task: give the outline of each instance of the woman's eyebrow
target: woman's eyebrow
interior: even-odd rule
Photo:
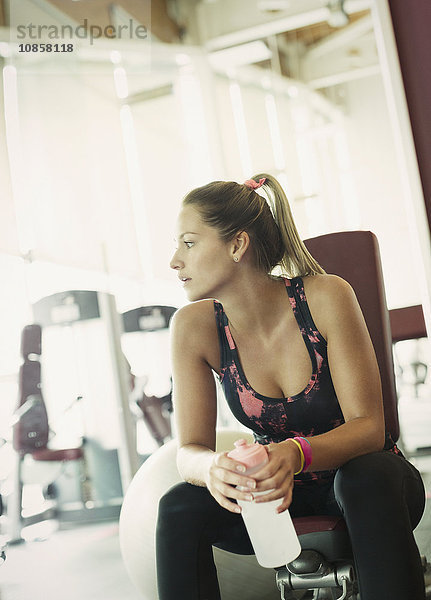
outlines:
[[[179,237],[180,240],[184,238],[185,235],[189,235],[190,234],[195,235],[199,235],[198,233],[190,231],[189,231],[182,233]]]
[[[186,235],[190,235],[190,234],[194,235],[198,235],[199,237],[199,234],[195,232],[189,231],[188,231],[181,234],[178,239],[174,237],[173,240],[174,242],[181,241]]]

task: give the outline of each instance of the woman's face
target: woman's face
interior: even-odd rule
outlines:
[[[232,251],[232,245],[221,240],[217,230],[205,224],[196,209],[191,206],[185,206],[180,212],[177,223],[177,233],[176,240],[177,248],[170,263],[171,268],[176,270],[178,276],[184,287],[189,300],[194,301],[205,298],[218,298],[224,285],[229,281],[232,274],[232,270],[236,264],[233,260]]]

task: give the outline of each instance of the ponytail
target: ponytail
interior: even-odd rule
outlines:
[[[251,178],[258,182],[263,178],[266,179],[261,186],[266,194],[268,204],[280,232],[284,248],[283,258],[278,263],[284,272],[290,277],[301,276],[305,276],[326,273],[320,265],[309,252],[299,235],[293,218],[287,197],[282,187],[276,178],[266,173],[260,173]]]

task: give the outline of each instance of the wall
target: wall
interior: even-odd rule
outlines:
[[[346,97],[346,108],[348,117],[346,121],[356,192],[360,202],[360,229],[370,229],[377,235],[380,245],[388,304],[389,308],[403,307],[420,303],[420,289],[415,279],[415,251],[410,242],[408,224],[402,192],[402,185],[398,171],[392,133],[387,113],[384,91],[380,75],[368,78],[356,80],[344,85]],[[406,286],[407,275],[410,281]]]
[[[431,162],[431,76],[429,66],[429,62],[431,54],[431,39],[429,33],[431,18],[431,4],[426,0],[410,0],[407,7],[403,0],[389,0],[390,9],[407,100],[420,171],[429,225],[431,228],[431,172],[429,166]]]

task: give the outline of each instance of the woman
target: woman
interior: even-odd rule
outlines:
[[[289,508],[293,517],[314,514],[344,515],[348,527],[358,572],[361,600],[420,600],[425,597],[420,558],[412,533],[424,510],[424,488],[418,471],[404,459],[385,430],[379,370],[367,329],[352,287],[339,277],[326,274],[301,242],[285,195],[277,179],[262,173],[241,185],[234,182],[214,182],[190,192],[185,198],[178,222],[177,249],[171,261],[191,303],[176,312],[172,327],[174,402],[178,431],[178,468],[185,482],[173,487],[160,501],[156,543],[159,599],[212,600],[220,598],[211,544],[239,553],[253,553],[236,500],[253,501],[253,491],[274,490],[255,502],[280,499],[279,513]],[[215,450],[216,391],[213,373],[220,379],[228,404],[238,420],[253,430],[256,440],[267,445],[269,462],[251,478],[244,475],[242,464]],[[301,445],[290,440],[299,435],[312,449],[312,463],[304,466]],[[277,266],[289,277],[271,275]],[[262,187],[267,200],[255,191]]]

